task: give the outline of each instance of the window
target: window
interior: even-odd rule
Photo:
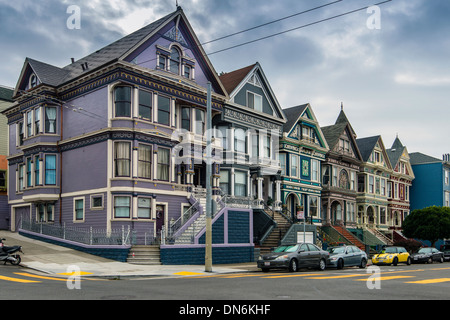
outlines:
[[[311,164],[312,166],[311,170],[312,172],[312,181],[319,181],[319,161],[315,160],[312,160]]]
[[[385,196],[386,194],[386,181],[385,179],[381,179],[381,195]]]
[[[170,99],[166,97],[158,95],[158,123],[161,124],[169,126],[170,124]]]
[[[6,171],[0,170],[0,188],[6,188],[7,186],[6,181],[7,183],[6,178]]]
[[[290,176],[297,177],[298,175],[298,156],[294,155],[291,155],[291,169]]]
[[[191,71],[192,68],[190,66],[186,65],[184,65],[184,77],[188,79],[192,78],[191,77],[191,73],[192,69]]]
[[[252,138],[252,157],[257,158],[259,157],[259,136],[257,132],[253,132],[251,136]]]
[[[356,179],[355,177],[356,173],[353,171],[351,171],[350,174],[350,190],[355,190]]]
[[[170,70],[172,73],[179,74],[180,72],[180,53],[178,49],[174,47],[171,49],[170,60]]]
[[[84,219],[84,198],[74,198],[74,221],[83,221]]]
[[[196,134],[203,135],[205,131],[205,111],[203,110],[197,109],[195,110],[196,114],[195,131]]]
[[[229,171],[227,170],[221,170],[220,175],[220,187],[221,189],[224,194],[229,194]]]
[[[365,175],[358,175],[358,192],[365,192]]]
[[[48,185],[56,185],[56,155],[46,155],[45,158],[45,184]]]
[[[54,215],[54,204],[50,203],[38,203],[36,206],[36,220],[39,222],[51,222],[55,219],[53,219]]]
[[[246,151],[246,134],[244,130],[242,129],[235,129],[235,151],[243,153],[247,152]]]
[[[324,185],[328,185],[330,181],[330,166],[326,165],[328,166],[324,166],[323,170],[323,174],[322,183]]]
[[[369,193],[374,193],[374,177],[370,175],[369,178]]]
[[[318,197],[314,196],[309,196],[309,214],[311,217],[316,216],[318,216]]]
[[[281,169],[281,175],[286,175],[286,154],[282,153],[279,154],[279,158]]]
[[[37,86],[38,82],[37,76],[34,74],[32,74],[30,78],[30,84],[29,82],[30,88],[36,87],[34,86]]]
[[[152,147],[148,145],[140,144],[139,143],[138,156],[138,177],[140,178],[149,179],[151,178],[152,158]]]
[[[181,110],[181,128],[186,130],[189,131],[191,130],[190,120],[191,116],[191,109],[188,107],[182,107]]]
[[[18,144],[19,146],[23,145],[24,135],[24,128],[23,121],[22,121],[18,123]]]
[[[149,92],[141,90],[139,90],[139,118],[140,118],[152,121],[152,94]]]
[[[32,163],[31,158],[27,158],[26,167],[26,173],[27,183],[27,187],[32,187]]]
[[[158,64],[159,69],[164,70],[166,70],[167,60],[167,58],[165,56],[161,55],[159,55],[159,66]]]
[[[254,109],[257,111],[261,112],[263,111],[263,107],[262,96],[255,94],[251,92],[247,92],[247,107]]]
[[[103,195],[92,195],[91,198],[91,209],[103,209]]]
[[[149,198],[140,198],[142,197],[138,198],[138,218],[146,219],[150,219],[151,217],[151,199]]]
[[[447,184],[448,186],[449,182],[449,171],[447,170],[445,170],[445,184]]]
[[[247,174],[244,172],[239,171],[235,171],[235,196],[243,196],[243,197],[247,196]]]
[[[310,175],[309,170],[309,161],[307,160],[302,160],[302,176],[308,177]]]
[[[130,208],[131,198],[126,196],[117,196],[115,197],[114,198],[114,217],[117,218],[129,218],[130,216]]]
[[[271,137],[269,136],[265,136],[264,139],[264,157],[269,158],[270,160],[271,156]]]
[[[228,127],[224,126],[222,126],[218,127],[218,131],[219,130],[222,137],[222,144],[223,150],[228,150],[228,142],[227,137]]]
[[[158,148],[158,174],[157,179],[161,181],[169,181],[169,177],[170,159],[170,150],[168,149],[162,148]]]
[[[114,156],[115,166],[115,176],[118,177],[129,177],[130,175],[130,162],[131,158],[130,157],[131,153],[130,151],[131,147],[131,143],[127,142],[115,142],[115,152]]]
[[[24,185],[24,180],[23,182],[24,176],[24,165],[22,164],[18,166],[18,191],[21,192],[23,191]]]
[[[35,135],[38,135],[40,132],[40,108],[38,108],[34,110],[35,120],[34,118],[35,126]]]
[[[27,137],[31,137],[33,133],[32,127],[33,119],[33,115],[32,111],[30,111],[26,113],[27,121]]]
[[[39,156],[35,156],[34,166],[35,170],[35,186],[41,185],[40,184],[40,160]]]
[[[127,86],[117,86],[114,91],[115,113],[115,117],[131,117],[131,94],[132,90],[131,87]]]
[[[56,133],[56,107],[46,107],[45,110],[45,133]]]
[[[386,224],[386,209],[385,207],[381,207],[380,210],[380,224]]]
[[[346,170],[341,170],[339,177],[339,187],[343,189],[349,189],[349,183],[348,174]]]

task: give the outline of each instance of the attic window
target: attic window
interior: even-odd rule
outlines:
[[[37,78],[35,74],[32,74],[30,78],[30,80],[29,84],[30,88],[36,87],[38,82]]]

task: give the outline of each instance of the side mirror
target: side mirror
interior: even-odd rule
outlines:
[[[305,249],[299,249],[298,253],[306,252],[305,251]]]

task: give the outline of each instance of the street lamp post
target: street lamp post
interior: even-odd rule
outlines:
[[[211,139],[212,141],[211,132],[212,127],[211,92],[211,84],[212,83],[208,82],[207,87],[207,112],[206,116],[207,128],[206,132],[207,136],[206,147],[206,192],[206,219],[205,260],[205,272],[212,272],[212,190],[211,183],[212,169],[211,158],[212,160],[211,151]]]

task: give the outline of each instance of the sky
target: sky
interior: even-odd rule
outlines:
[[[282,108],[288,108],[309,102],[321,126],[334,125],[342,106],[358,138],[381,135],[386,148],[390,148],[397,136],[410,152],[420,152],[441,159],[443,154],[450,153],[449,133],[450,107],[450,0],[393,0],[368,9],[356,10],[377,4],[384,0],[178,0],[195,32],[202,43],[283,18],[294,15],[290,18],[204,45],[216,72],[229,72],[259,62]],[[176,0],[72,0],[20,1],[0,0],[0,85],[15,87],[26,57],[61,67],[68,65],[71,58],[79,59],[176,10]],[[79,7],[79,28],[69,28],[74,11],[68,10],[74,5]],[[291,29],[295,30],[218,53],[214,52]],[[321,9],[308,10],[325,5]]]

